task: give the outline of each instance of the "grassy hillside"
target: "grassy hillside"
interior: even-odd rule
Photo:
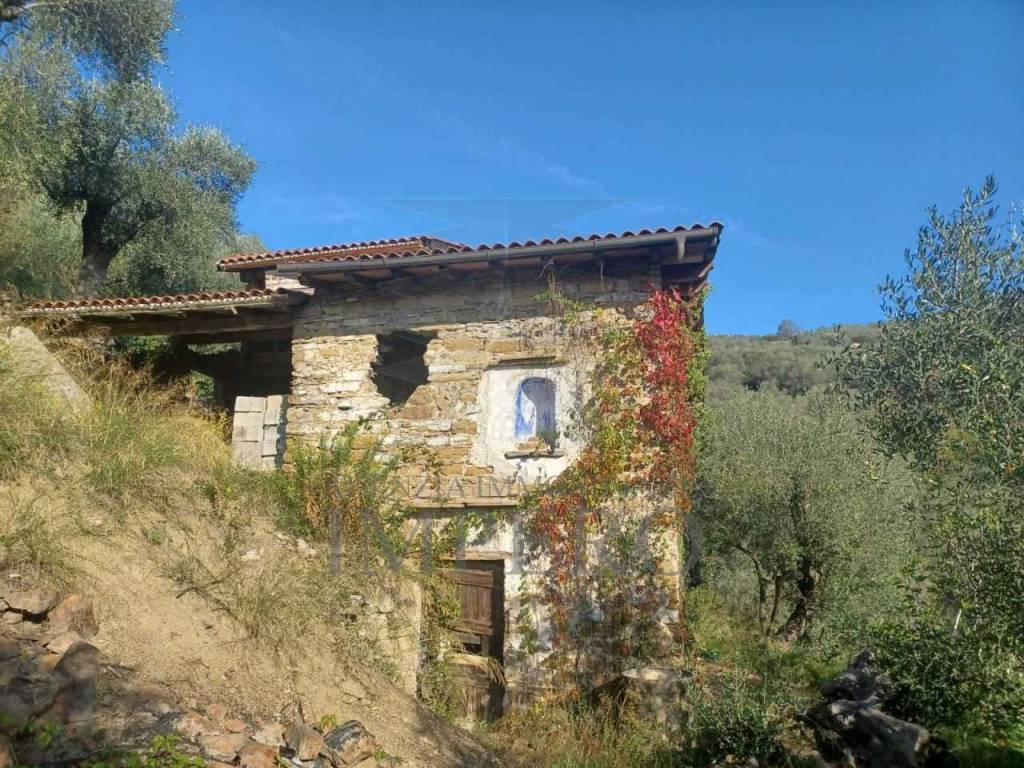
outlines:
[[[0,579],[14,573],[34,584],[84,596],[94,606],[100,623],[94,641],[108,667],[132,671],[138,688],[159,687],[176,712],[223,704],[246,722],[302,714],[311,721],[356,719],[365,724],[385,753],[450,768],[491,764],[491,759],[473,738],[435,715],[392,683],[395,673],[384,643],[357,607],[388,592],[391,603],[399,604],[404,595],[382,570],[369,580],[361,570],[331,575],[326,548],[317,537],[310,544],[282,529],[275,475],[266,476],[234,468],[221,421],[196,408],[182,387],[156,387],[145,373],[76,346],[61,356],[91,399],[87,406],[72,412],[20,365],[6,342],[0,343],[0,444]],[[115,751],[134,746],[134,734],[113,735],[101,745]],[[103,678],[97,692],[97,708],[116,697]],[[73,748],[60,732],[47,749]],[[8,642],[9,626],[0,626],[0,642]]]

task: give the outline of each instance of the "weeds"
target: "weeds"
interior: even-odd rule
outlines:
[[[525,710],[509,714],[500,724],[498,732],[518,753],[524,747],[530,749],[530,764],[550,768],[676,768],[684,765],[678,761],[678,753],[672,749],[658,729],[629,708],[617,710],[609,703],[595,707],[542,703]],[[521,759],[526,755],[516,755]]]
[[[0,505],[0,568],[30,568],[37,575],[58,586],[64,586],[72,580],[75,570],[72,564],[72,551],[67,542],[66,532],[50,516],[44,515],[40,508],[42,501],[41,497],[21,498],[14,489],[5,492],[6,499]]]
[[[101,761],[86,763],[86,768],[205,768],[206,762],[200,757],[186,753],[180,749],[180,738],[172,733],[155,737],[148,748],[140,753],[130,753]]]
[[[68,446],[67,434],[69,418],[59,406],[57,400],[36,381],[18,374],[10,353],[4,344],[0,343],[0,422],[5,426],[0,432],[0,479],[12,477],[22,468],[44,460],[49,464],[66,455]]]
[[[226,449],[215,430],[177,403],[172,392],[157,390],[151,386],[147,372],[132,370],[125,365],[113,364],[108,367],[102,377],[93,378],[89,389],[95,403],[78,423],[78,453],[86,464],[84,479],[93,491],[121,501],[144,493],[151,495],[166,473],[176,470],[211,470],[216,463],[228,461]]]

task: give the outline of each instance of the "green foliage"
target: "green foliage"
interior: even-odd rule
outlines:
[[[80,225],[75,216],[55,214],[49,206],[45,198],[26,185],[10,178],[4,179],[0,171],[0,290],[13,288],[34,296],[63,296],[67,294],[74,279],[81,256]]]
[[[84,763],[87,768],[205,768],[206,763],[202,758],[182,751],[180,747],[181,738],[174,734],[157,735],[147,749],[141,752],[133,752],[100,761]]]
[[[934,729],[967,731],[1000,743],[1015,734],[1024,733],[1024,666],[1008,648],[997,645],[968,626],[953,631],[927,615],[914,615],[909,621],[885,624],[874,630],[871,640],[881,666],[895,682],[895,696],[886,706],[886,712]]]
[[[1012,219],[1006,228],[994,228],[996,183],[989,177],[977,195],[968,189],[958,209],[948,217],[931,208],[928,225],[921,229],[916,249],[906,251],[907,276],[887,279],[880,288],[887,317],[877,345],[851,345],[837,361],[843,382],[853,390],[858,404],[871,411],[872,427],[887,450],[903,455],[921,470],[941,469],[950,462],[966,461],[990,474],[992,480],[1024,478],[1024,360],[1019,352],[1024,346],[1024,241]]]
[[[174,0],[49,0],[43,3],[36,0],[0,0],[0,40],[7,42],[15,35],[33,35],[53,38],[75,56],[80,66],[125,80],[132,79],[146,73],[154,62],[164,59],[166,35],[172,27],[174,15]]]
[[[723,401],[712,411],[699,476],[696,510],[711,554],[732,565],[743,563],[752,568],[758,620],[765,635],[777,632],[790,639],[802,637],[829,618],[832,631],[841,631],[836,622],[845,606],[867,600],[875,611],[883,612],[899,598],[898,583],[912,539],[913,527],[902,506],[909,484],[894,467],[881,465],[874,459],[872,445],[862,437],[857,422],[835,398],[820,393],[796,399],[770,391],[741,393]]]
[[[1015,217],[1003,228],[996,227],[995,182],[990,177],[977,194],[967,189],[958,208],[946,217],[932,207],[927,225],[920,230],[916,249],[906,251],[907,275],[886,280],[880,288],[887,320],[875,345],[850,344],[834,361],[854,401],[867,410],[873,430],[884,450],[905,457],[917,472],[923,492],[919,507],[927,525],[927,556],[917,606],[905,621],[885,624],[876,635],[880,659],[897,681],[899,710],[932,726],[966,730],[986,740],[999,741],[1024,728],[1024,619],[1024,495],[1024,328],[1024,243]]]
[[[709,391],[712,402],[744,389],[750,390],[775,389],[793,396],[805,394],[835,381],[835,371],[825,366],[827,360],[841,350],[844,342],[868,343],[879,335],[877,326],[857,325],[841,326],[839,336],[833,328],[807,332],[783,325],[777,335],[743,336],[713,335],[708,337],[711,354],[708,367]]]
[[[778,699],[773,689],[762,680],[753,680],[741,673],[728,673],[705,688],[698,691],[691,702],[692,712],[687,724],[684,751],[690,765],[700,768],[716,766],[727,760],[737,761],[756,759],[761,764],[771,766],[785,766],[791,763],[783,742],[783,737],[789,724],[785,704]]]
[[[41,24],[18,23],[7,54],[0,59],[0,177],[28,189],[29,197],[44,197],[59,218],[78,218],[80,251],[75,291],[98,294],[113,262],[116,268],[106,288],[135,293],[187,290],[225,285],[228,278],[213,269],[215,259],[238,247],[234,206],[251,179],[256,163],[214,128],[190,126],[181,132],[176,129],[177,118],[164,91],[146,77],[119,77],[82,66],[66,36],[48,34]],[[55,290],[52,260],[44,257],[42,265],[31,262],[3,277],[26,291]],[[91,0],[79,4],[47,3],[62,18],[91,15],[81,9],[90,7],[109,21],[117,15],[106,0]],[[165,8],[169,19],[172,4],[164,0],[133,0],[124,6],[130,22]],[[121,32],[145,37],[152,29],[140,23]],[[33,215],[30,231],[49,217],[30,208]],[[168,27],[157,24],[160,47]],[[140,39],[137,50],[151,50],[152,46]],[[75,239],[64,239],[61,255]]]
[[[404,494],[397,477],[401,455],[384,456],[380,439],[367,434],[368,424],[353,421],[332,439],[322,438],[315,447],[296,445],[291,452],[292,470],[274,474],[269,481],[278,502],[280,526],[293,532],[322,539],[328,537],[331,512],[337,510],[340,514],[341,534],[348,557],[364,556],[370,552],[392,555],[402,551],[401,530],[406,510]]]

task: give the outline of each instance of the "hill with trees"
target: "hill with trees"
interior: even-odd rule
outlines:
[[[809,331],[801,330],[790,321],[783,319],[776,334],[762,335],[713,335],[709,336],[710,356],[708,367],[709,393],[712,399],[731,391],[774,389],[793,396],[806,394],[815,388],[835,381],[835,371],[824,363],[849,344],[869,344],[878,339],[880,331],[878,325],[850,324]]]

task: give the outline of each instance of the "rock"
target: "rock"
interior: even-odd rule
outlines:
[[[21,653],[20,645],[14,641],[0,638],[0,662],[19,657]]]
[[[27,720],[48,710],[54,703],[60,691],[59,682],[51,676],[46,678],[33,677],[17,679],[4,691],[0,692],[0,711],[8,715],[8,720],[15,721]],[[4,730],[4,723],[0,723],[0,730]]]
[[[84,639],[90,639],[98,632],[99,626],[94,613],[92,604],[80,595],[70,594],[63,598],[49,613],[47,619],[50,633],[56,635],[70,631],[74,631]]]
[[[209,720],[200,714],[195,712],[186,712],[179,718],[175,724],[175,730],[181,733],[187,738],[191,740],[196,740],[198,736],[216,734],[219,728]]]
[[[231,763],[248,741],[248,737],[244,734],[206,734],[199,738],[200,747],[206,755],[215,760]]]
[[[18,694],[9,692],[0,694],[0,711],[5,715],[0,721],[0,733],[7,734],[13,734],[21,730],[30,720],[34,714],[31,705]]]
[[[367,696],[366,688],[360,683],[353,679],[349,678],[341,681],[339,685],[339,690],[342,694],[358,701],[366,700]]]
[[[285,740],[288,747],[294,751],[299,760],[306,761],[314,759],[324,747],[324,737],[314,729],[299,721],[293,721],[289,726],[285,734]]]
[[[219,724],[227,717],[227,709],[225,705],[219,703],[215,703],[207,706],[207,713],[211,720]]]
[[[244,722],[236,718],[229,718],[224,721],[224,729],[231,733],[239,733],[245,730],[246,727]]]
[[[940,741],[933,739],[925,728],[888,715],[881,708],[891,695],[893,688],[891,681],[876,664],[872,653],[865,651],[858,655],[845,671],[820,686],[824,699],[808,710],[807,719],[813,726],[818,749],[825,759],[858,768],[922,768],[955,764],[945,745]]]
[[[17,764],[13,750],[10,741],[6,735],[0,734],[0,768],[14,768]]]
[[[239,751],[239,765],[243,768],[275,768],[277,762],[278,750],[271,746],[253,741],[248,741]]]
[[[45,647],[55,654],[63,654],[75,644],[83,639],[77,632],[69,630],[61,633],[57,635],[45,643]]]
[[[39,657],[35,661],[37,668],[47,673],[52,673],[55,669],[61,659],[61,655],[57,653],[48,653]]]
[[[280,747],[285,745],[285,729],[282,724],[274,722],[269,722],[261,725],[252,736],[254,740],[260,743],[275,747]]]
[[[342,768],[346,766],[351,766],[373,755],[376,748],[376,743],[372,736],[368,733],[360,722],[352,720],[340,725],[329,732],[324,739],[324,747],[320,752],[327,757],[335,768]]]
[[[67,723],[90,718],[93,713],[95,703],[96,681],[99,671],[99,649],[83,640],[71,646],[61,658],[54,670],[52,677],[59,687],[57,695],[48,713],[56,716],[59,722]]]
[[[27,615],[42,617],[52,608],[56,605],[58,597],[57,593],[50,589],[43,587],[24,588],[20,587],[13,588],[8,585],[2,585],[0,595],[8,606],[8,610]]]
[[[819,742],[824,754],[844,760],[860,768],[916,768],[924,763],[918,759],[929,742],[929,734],[926,729],[887,715],[880,710],[863,702],[847,701],[837,701],[815,709],[813,716],[814,722],[821,728],[837,737]]]

